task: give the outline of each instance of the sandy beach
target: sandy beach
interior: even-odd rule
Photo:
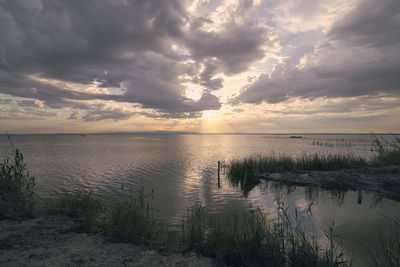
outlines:
[[[0,266],[220,266],[211,259],[192,255],[173,254],[169,255],[164,255],[157,251],[151,250],[145,250],[138,246],[122,243],[111,243],[106,240],[104,236],[97,234],[78,233],[71,230],[74,225],[74,221],[68,217],[60,216],[47,216],[20,221],[12,220],[0,220]]]

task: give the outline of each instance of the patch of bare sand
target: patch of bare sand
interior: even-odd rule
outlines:
[[[95,234],[77,233],[70,230],[74,225],[73,220],[63,216],[46,216],[19,222],[12,220],[6,220],[0,221],[0,266],[218,266],[212,259],[195,256],[185,256],[181,254],[163,255],[156,251],[143,250],[138,246],[122,243],[113,243],[107,242],[103,236],[99,234]]]

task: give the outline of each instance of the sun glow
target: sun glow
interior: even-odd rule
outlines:
[[[207,111],[203,111],[202,114],[202,119],[208,121],[215,121],[220,119],[220,115],[218,111],[208,110]]]

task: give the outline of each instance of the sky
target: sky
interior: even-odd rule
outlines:
[[[227,0],[96,0],[74,1],[52,0],[0,0],[0,132],[21,133],[72,133],[162,131],[276,133],[365,133],[373,132],[391,133],[400,131],[400,2],[396,0]]]

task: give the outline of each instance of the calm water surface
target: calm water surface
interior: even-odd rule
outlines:
[[[155,195],[154,204],[160,217],[169,222],[178,222],[189,205],[201,203],[214,213],[235,207],[246,207],[250,204],[263,207],[272,217],[276,216],[276,199],[281,199],[294,215],[297,209],[298,219],[309,231],[320,233],[334,221],[336,231],[343,239],[344,248],[354,251],[354,265],[362,266],[369,263],[368,248],[374,248],[379,230],[385,226],[386,217],[400,217],[400,203],[364,192],[362,203],[357,204],[357,192],[348,192],[344,195],[334,196],[328,192],[307,192],[303,187],[284,188],[272,183],[262,183],[256,187],[245,198],[239,188],[232,187],[227,179],[221,179],[221,186],[217,187],[217,160],[226,161],[257,153],[283,153],[295,156],[304,153],[338,153],[359,155],[369,158],[373,155],[370,135],[304,135],[300,138],[292,138],[288,135],[88,135],[84,137],[77,135],[16,135],[11,138],[20,148],[24,154],[29,171],[36,178],[39,203],[44,203],[61,195],[78,191],[90,191],[110,200],[119,198],[122,193],[121,188],[129,189],[141,186],[148,190],[154,189]],[[0,138],[0,155],[10,151],[10,144],[3,134]]]

